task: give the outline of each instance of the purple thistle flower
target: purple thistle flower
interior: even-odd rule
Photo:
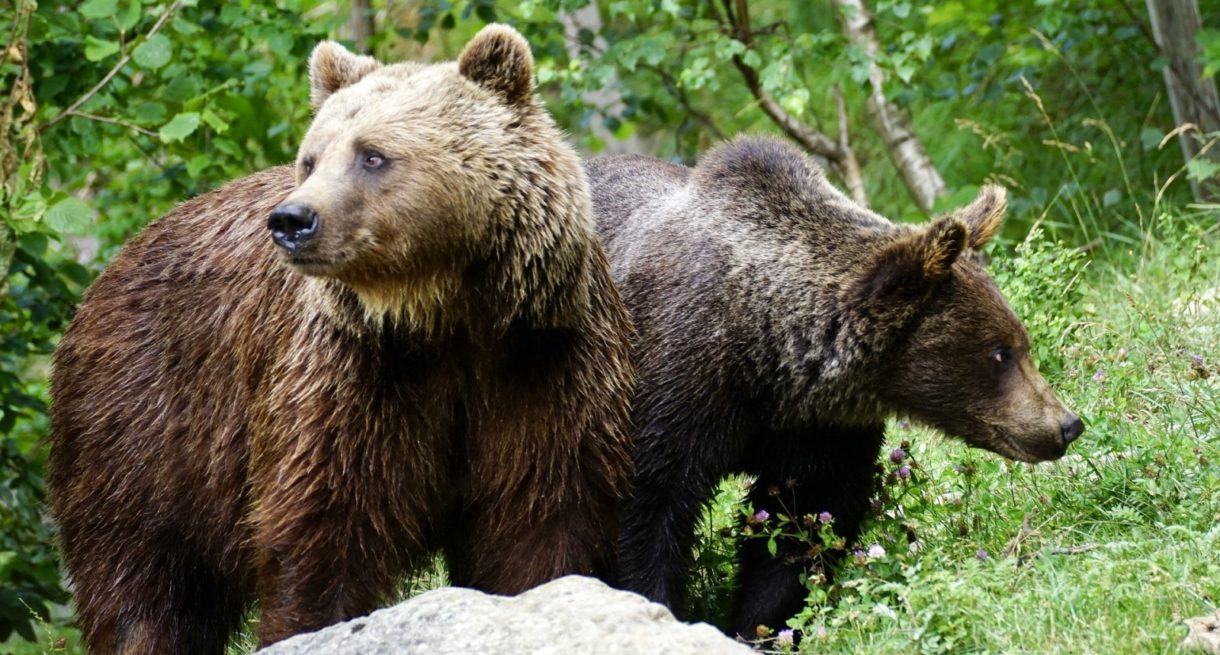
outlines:
[[[765,510],[759,510],[754,516],[754,520],[761,523],[766,521],[770,516],[769,512]]]
[[[1092,377],[1093,381],[1098,382],[1096,383],[1101,383],[1105,380],[1106,376],[1102,370],[1098,370]]]
[[[897,475],[899,479],[905,480],[909,479],[911,475],[911,469],[906,465],[900,467],[897,471]]]
[[[869,548],[867,552],[868,557],[875,559],[885,558],[886,554],[885,549],[879,544],[874,543]]]
[[[905,451],[901,448],[896,448],[891,452],[890,459],[892,463],[898,464],[902,463],[906,457]]]
[[[775,639],[775,643],[780,646],[792,646],[794,642],[794,631],[791,629],[785,629],[778,632]]]
[[[830,512],[826,511],[821,511],[817,516],[817,520],[822,523],[826,524],[831,522],[833,518]]]
[[[975,556],[980,560],[985,561],[989,559],[989,554],[985,549],[979,548]]]

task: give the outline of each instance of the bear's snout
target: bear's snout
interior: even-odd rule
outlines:
[[[319,214],[307,205],[299,203],[282,203],[273,208],[266,227],[272,232],[273,243],[291,253],[295,253],[318,232]]]
[[[1085,427],[1083,421],[1076,415],[1069,411],[1061,423],[1062,437],[1065,447],[1077,439],[1084,431]]]

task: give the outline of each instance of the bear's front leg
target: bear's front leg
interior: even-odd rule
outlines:
[[[755,452],[760,453],[748,467],[758,476],[747,498],[756,512],[764,511],[773,517],[781,513],[798,519],[806,514],[818,515],[827,511],[833,518],[833,531],[850,545],[858,537],[861,523],[867,514],[874,489],[874,469],[884,437],[884,426],[851,429],[838,428],[768,434]],[[758,625],[780,630],[802,608],[808,591],[800,581],[800,575],[811,563],[807,555],[810,545],[793,539],[778,539],[776,555],[770,555],[765,538],[746,538],[739,545],[738,589],[730,632],[748,639],[755,638]],[[842,556],[840,552],[823,555],[823,566]]]
[[[360,504],[317,487],[287,500],[279,500],[291,494],[275,494],[258,507],[253,518],[256,524],[256,548],[258,560],[258,593],[262,611],[258,632],[260,648],[294,635],[315,630],[368,613],[394,594],[400,574],[405,570],[404,558],[399,554],[410,551],[410,544],[396,544],[388,527],[400,519],[387,516],[373,503]]]

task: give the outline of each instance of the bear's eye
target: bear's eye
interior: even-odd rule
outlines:
[[[1005,364],[1010,363],[1013,359],[1013,353],[1011,348],[1007,347],[1000,347],[991,353],[991,358],[994,363],[999,364]]]
[[[385,161],[385,157],[379,153],[374,151],[370,151],[363,154],[362,159],[362,164],[365,169],[377,169],[384,165]]]
[[[307,158],[302,161],[302,169],[304,176],[308,177],[312,172],[314,168],[314,162],[312,158]]]

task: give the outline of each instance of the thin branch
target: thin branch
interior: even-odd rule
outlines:
[[[845,184],[851,197],[859,204],[867,207],[868,201],[859,164],[850,143],[848,118],[844,98],[838,83],[833,85],[833,90],[838,118],[839,140],[839,146],[844,155],[839,167]]]
[[[125,121],[109,117],[92,114],[77,110],[73,110],[70,115],[100,122],[112,124],[126,128],[147,136],[158,138],[158,133],[149,130]]]
[[[738,55],[734,55],[731,60],[743,77],[747,87],[755,98],[760,108],[785,134],[812,153],[831,161],[837,166],[844,156],[839,144],[824,135],[813,130],[790,114],[771,96],[763,89],[758,72]],[[730,0],[723,0],[726,13],[735,23],[726,22],[716,7],[714,0],[708,0],[709,7],[722,32],[740,41],[750,50],[755,46],[749,28],[748,6],[744,0],[737,0],[736,16],[731,9]]]
[[[38,126],[37,131],[42,132],[58,123],[65,118],[73,114],[84,104],[98,93],[126,64],[131,59],[131,51],[123,55],[113,68],[105,75],[101,81],[70,106],[58,115]],[[159,30],[180,5],[181,0],[174,0],[141,41],[145,42]]]
[[[710,115],[694,106],[691,102],[685,88],[681,86],[673,75],[663,68],[641,63],[640,68],[651,71],[658,75],[669,92],[679,103],[692,119],[703,125],[714,135],[717,140],[724,140],[726,136],[723,131],[719,129]]]

